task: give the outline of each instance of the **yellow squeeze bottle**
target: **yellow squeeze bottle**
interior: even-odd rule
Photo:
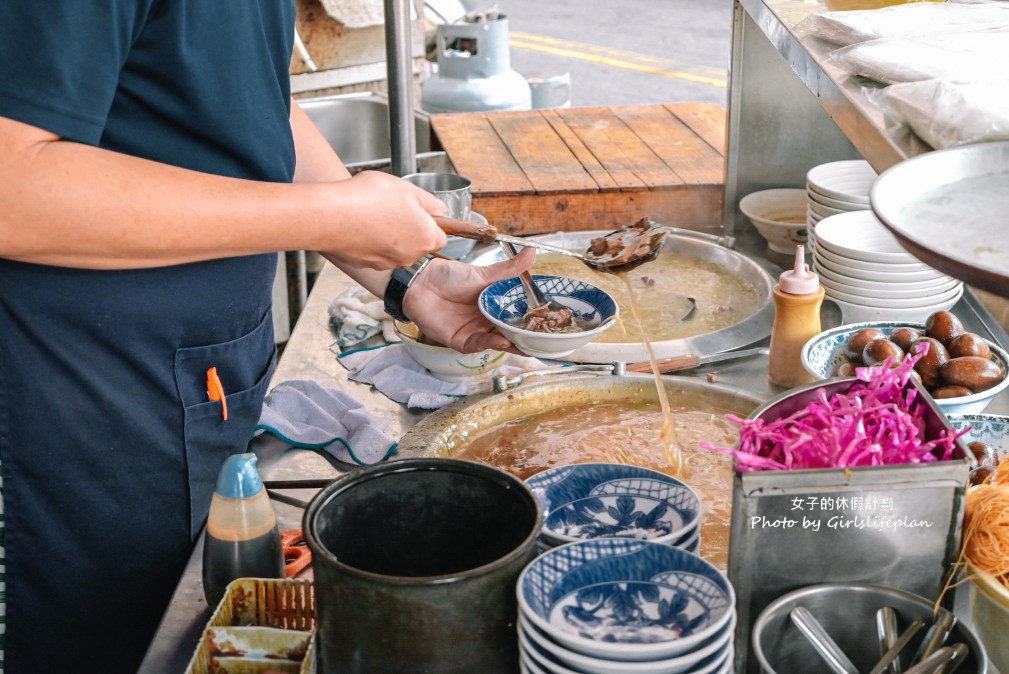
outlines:
[[[777,385],[790,388],[815,381],[814,377],[806,372],[801,362],[801,349],[806,342],[821,331],[820,310],[825,292],[816,274],[810,271],[804,260],[804,247],[798,244],[793,269],[783,272],[779,277],[779,282],[773,289],[775,312],[770,344],[768,375],[771,382]]]

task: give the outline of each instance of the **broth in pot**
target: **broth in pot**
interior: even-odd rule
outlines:
[[[758,293],[748,282],[713,262],[685,255],[666,253],[647,264],[619,276],[593,271],[576,259],[555,253],[541,253],[531,269],[533,274],[554,275],[580,279],[598,286],[613,296],[624,316],[630,307],[629,284],[640,309],[646,332],[652,341],[679,339],[709,333],[734,325],[755,313],[761,303]],[[642,333],[634,321],[624,320],[624,331],[617,327],[606,332],[605,341],[613,343],[642,343]],[[695,298],[697,307],[688,321],[680,321],[679,307],[669,306],[665,299],[669,293]]]
[[[658,402],[656,388],[650,377],[622,378],[607,376],[575,382],[539,384],[492,396],[471,408],[445,409],[431,415],[404,437],[399,448],[408,453],[412,447],[422,447],[426,455],[451,456],[487,463],[510,472],[523,479],[553,466],[589,462],[627,463],[673,474],[694,489],[703,500],[704,514],[701,525],[701,555],[723,570],[727,567],[731,513],[733,468],[731,456],[699,448],[702,440],[721,446],[734,446],[738,428],[724,417],[728,414],[746,417],[760,402],[742,391],[737,394],[699,380],[665,381],[676,442],[684,463],[678,474],[670,468],[659,436],[664,418]],[[619,386],[609,381],[623,379]]]

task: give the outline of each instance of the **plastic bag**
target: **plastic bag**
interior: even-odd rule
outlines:
[[[945,34],[1003,29],[1009,26],[1009,5],[988,3],[982,4],[966,4],[931,2],[913,2],[908,4],[873,10],[836,11],[810,15],[797,25],[797,29],[836,44],[849,45],[882,38],[915,36],[941,33]]]
[[[926,36],[914,38],[888,38],[870,41],[838,49],[827,56],[829,62],[850,73],[888,84],[936,79],[963,81],[1004,76],[1009,55],[1009,32],[984,32]]]
[[[934,80],[892,85],[884,89],[867,92],[869,99],[881,108],[889,120],[909,126],[916,135],[935,149],[940,149],[967,144],[1009,139],[1009,75],[997,80],[990,79],[965,82]]]

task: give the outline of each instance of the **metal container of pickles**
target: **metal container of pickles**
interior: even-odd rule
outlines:
[[[728,574],[736,592],[738,620],[735,637],[735,673],[760,671],[750,643],[753,624],[760,612],[778,597],[802,587],[831,582],[858,582],[887,586],[936,600],[959,551],[966,485],[970,468],[968,453],[961,445],[958,459],[930,463],[835,469],[735,472]],[[791,390],[756,409],[749,418],[776,419],[788,416],[813,401],[821,388],[827,396],[847,391],[856,379],[833,379]],[[932,439],[951,426],[928,394],[918,386],[915,405],[924,405],[925,439]]]

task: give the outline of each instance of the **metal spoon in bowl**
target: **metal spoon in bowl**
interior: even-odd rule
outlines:
[[[547,305],[550,311],[555,311],[565,309],[562,305],[549,299],[539,288],[536,284],[529,271],[527,270],[518,275],[526,294],[527,313],[542,306]],[[500,245],[502,249],[509,258],[514,257],[517,253],[515,245],[509,242],[501,241]]]

